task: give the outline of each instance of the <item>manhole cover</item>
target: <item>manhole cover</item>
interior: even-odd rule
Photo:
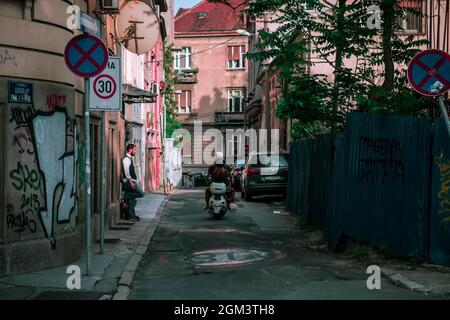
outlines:
[[[219,249],[196,252],[191,256],[191,263],[196,267],[235,267],[249,264],[268,259],[275,260],[281,259],[285,257],[285,254],[280,251],[276,250],[253,249],[241,248],[227,248],[225,249]]]
[[[35,300],[97,300],[103,295],[101,292],[83,291],[44,291],[32,299]]]

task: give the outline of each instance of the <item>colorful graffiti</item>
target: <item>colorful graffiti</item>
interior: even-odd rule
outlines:
[[[65,110],[58,107],[50,112],[37,111],[32,107],[17,107],[11,108],[10,128],[12,132],[12,144],[18,148],[12,150],[17,153],[16,161],[9,170],[10,183],[15,194],[11,195],[10,201],[7,205],[7,228],[17,233],[31,232],[29,233],[44,232],[45,236],[53,240],[55,229],[58,224],[65,225],[64,231],[72,231],[76,222],[77,189],[76,180],[78,152],[77,129],[74,120],[68,118]],[[35,223],[38,218],[40,223]],[[52,247],[56,243],[52,241]]]
[[[6,49],[3,50],[5,51],[1,51],[0,54],[0,66],[4,65],[8,63],[12,63],[16,68],[18,65],[16,61],[16,57],[10,54],[8,50]]]
[[[36,110],[32,107],[23,108],[19,107],[16,107],[11,109],[11,114],[10,123],[15,123],[16,125],[15,129],[17,129],[23,127],[28,128],[29,124],[29,120],[33,117],[34,114],[36,114]]]
[[[20,131],[13,136],[13,139],[12,144],[18,147],[18,152],[19,154],[26,153],[29,155],[34,155],[34,148],[33,143],[29,129],[30,128],[24,128],[24,129]]]
[[[46,203],[46,207],[41,209],[40,218],[47,235],[53,235],[54,222],[56,217],[58,223],[65,223],[69,222],[70,216],[75,208],[75,159],[74,152],[66,153],[66,137],[67,129],[66,114],[63,112],[55,112],[50,115],[44,114],[38,114],[33,118],[32,123],[33,133],[39,169],[44,180]],[[55,199],[57,194],[60,194],[59,199]]]
[[[439,203],[439,212],[446,216],[441,222],[447,225],[450,221],[450,160],[445,160],[444,156],[440,155],[439,157],[436,157],[436,164],[440,171],[440,189],[438,193]]]
[[[66,108],[66,103],[67,99],[66,95],[50,94],[49,93],[46,97],[46,106],[47,110],[52,111],[56,109],[57,108]]]

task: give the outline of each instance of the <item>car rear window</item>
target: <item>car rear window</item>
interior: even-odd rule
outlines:
[[[235,164],[235,168],[237,169],[241,169],[245,167],[245,163],[243,162],[239,162]]]
[[[259,155],[258,156],[258,160],[256,164],[255,157],[258,155],[252,155],[249,160],[249,166],[252,167],[273,167],[277,166],[276,161],[271,157],[270,162],[268,163],[262,163],[262,162]],[[280,154],[278,158],[278,166],[283,167],[287,167],[288,165],[288,156],[285,154]],[[266,160],[267,162],[267,159],[263,159]],[[278,155],[273,155],[276,156]]]

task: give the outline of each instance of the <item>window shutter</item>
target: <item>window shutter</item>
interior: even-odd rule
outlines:
[[[185,66],[186,68],[190,68],[191,62],[191,52],[190,48],[186,48],[185,61]]]
[[[187,94],[186,96],[187,91],[182,91],[180,102],[180,107],[185,108],[187,104],[186,103],[186,98]]]
[[[183,52],[180,57],[180,68],[182,69],[186,68],[186,60],[187,58],[185,54]]]
[[[191,91],[186,91],[186,105],[187,107],[191,107]]]
[[[233,60],[240,60],[240,47],[238,46],[234,46],[233,49]]]

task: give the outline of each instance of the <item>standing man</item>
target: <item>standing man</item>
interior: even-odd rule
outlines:
[[[144,193],[137,183],[137,177],[133,161],[133,158],[137,151],[136,145],[132,144],[129,144],[126,149],[127,153],[123,160],[124,184],[124,200],[128,205],[129,219],[135,221],[140,221],[140,217],[136,216],[135,209],[137,202],[136,198],[142,198],[144,195]]]

